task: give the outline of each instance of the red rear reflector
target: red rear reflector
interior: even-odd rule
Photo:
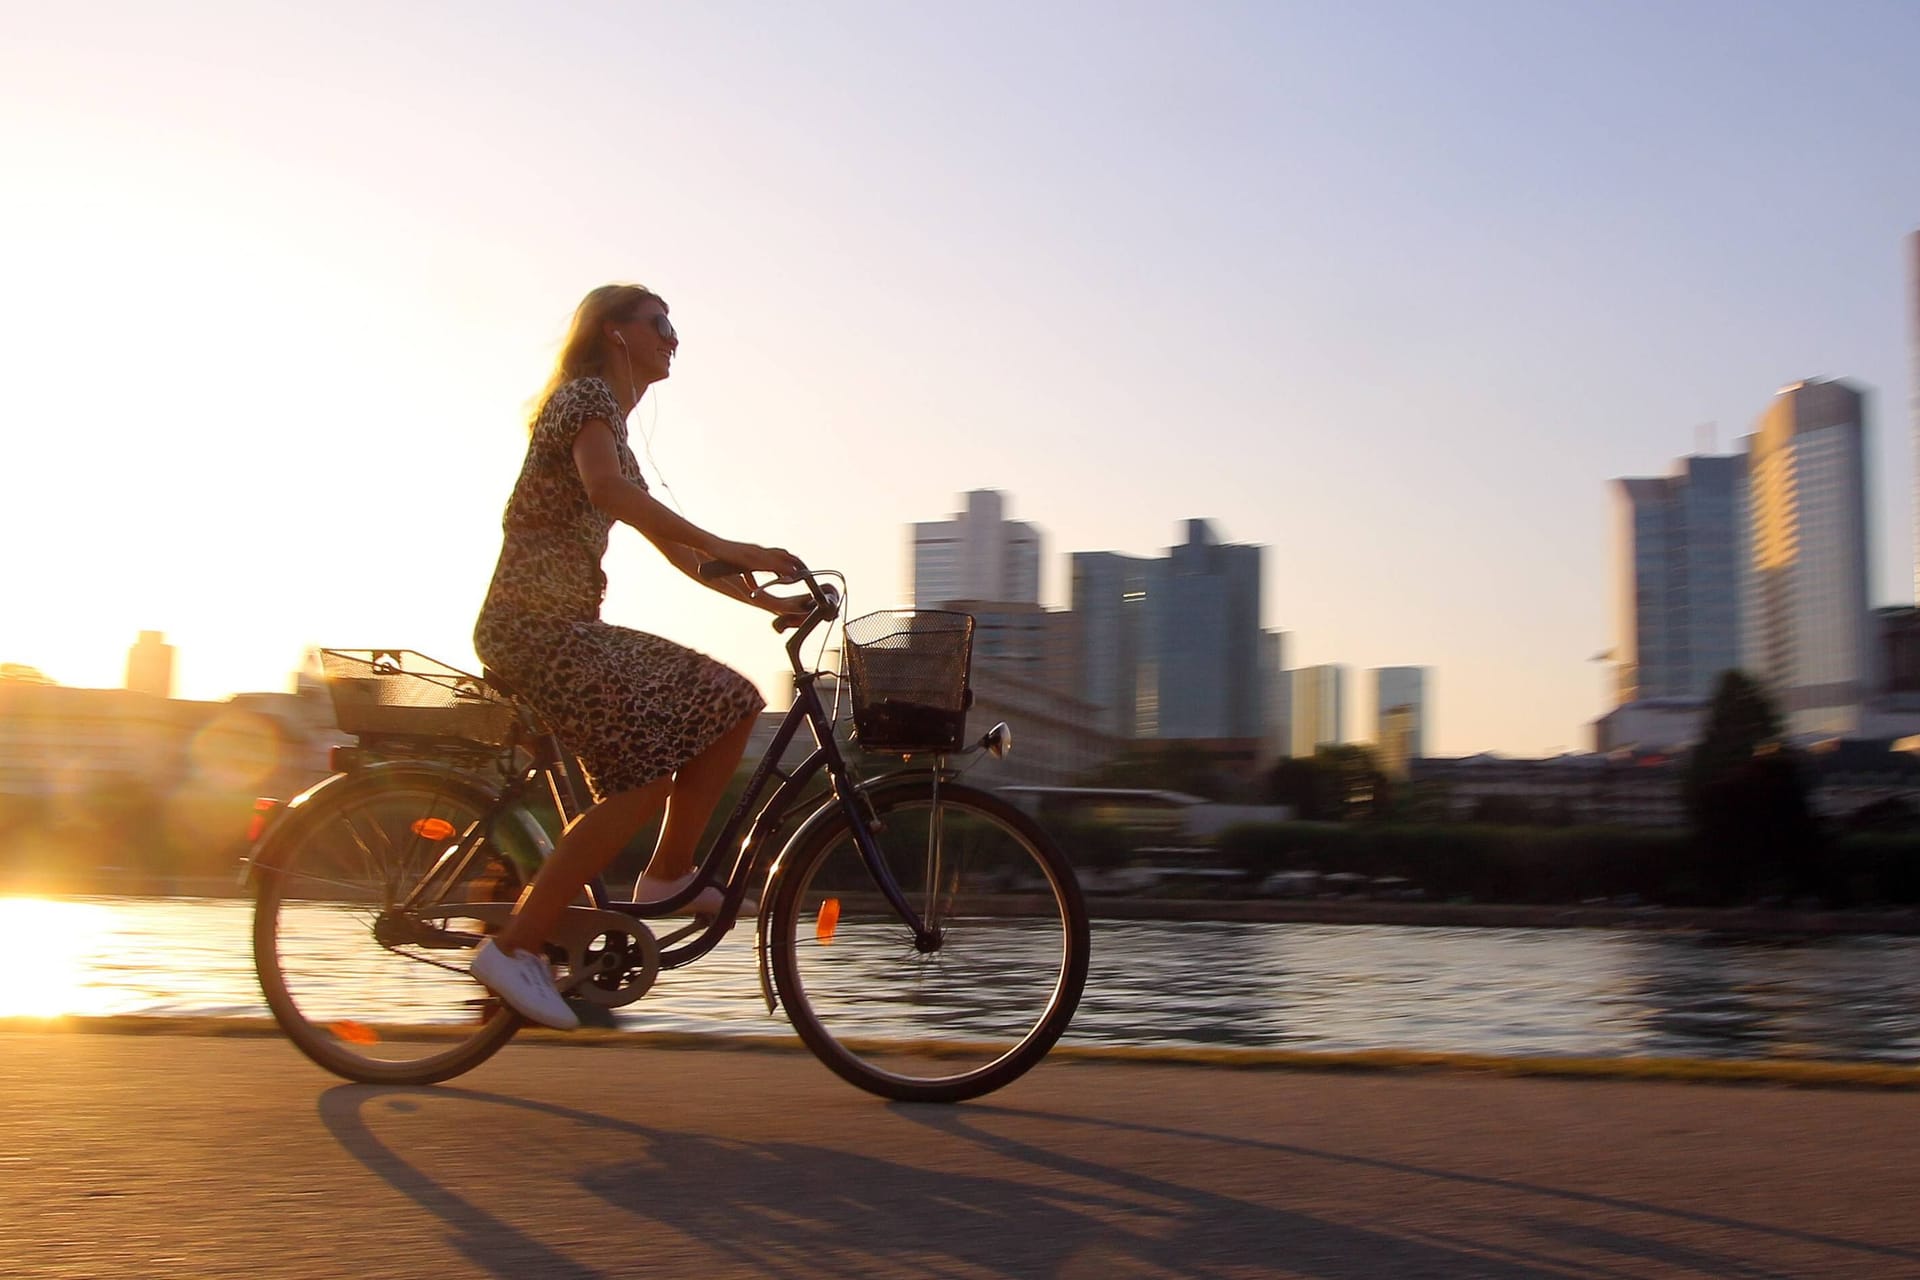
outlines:
[[[247,829],[246,839],[250,843],[257,841],[264,830],[273,811],[280,803],[278,799],[265,797],[254,800],[253,813]]]
[[[817,915],[816,934],[819,942],[824,945],[830,945],[840,916],[841,908],[840,900],[836,898],[828,898],[822,901]]]
[[[435,843],[447,840],[454,835],[455,830],[452,824],[441,818],[423,818],[415,821],[412,825],[413,833],[423,839]]]

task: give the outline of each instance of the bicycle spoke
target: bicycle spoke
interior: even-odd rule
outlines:
[[[518,894],[519,876],[510,862],[490,855],[484,839],[474,838],[465,848],[430,824],[446,821],[454,832],[482,830],[489,799],[466,783],[425,769],[376,774],[315,798],[316,809],[288,834],[272,875],[263,876],[254,940],[263,986],[276,1018],[300,1048],[322,1065],[353,1080],[421,1083],[446,1077],[494,1051],[519,1025],[467,972],[467,958],[485,933],[452,929],[463,894],[480,903]],[[396,908],[429,866],[440,870],[430,894],[443,906]]]
[[[971,788],[942,783],[937,815],[925,787],[902,782],[874,802],[883,819],[875,833],[883,858],[904,893],[924,910],[930,937],[916,938],[871,882],[857,840],[844,819],[798,852],[774,912],[775,979],[796,1029],[829,1066],[849,1080],[886,1097],[949,1101],[995,1089],[1031,1066],[1050,1047],[1070,1018],[1086,971],[1086,921],[1071,871],[1030,824],[1008,806]],[[796,926],[830,897],[841,906],[836,927],[820,938]]]

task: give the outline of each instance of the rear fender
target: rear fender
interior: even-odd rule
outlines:
[[[412,760],[380,762],[348,773],[337,773],[321,780],[276,809],[243,861],[240,883],[244,886],[254,884],[260,871],[274,868],[279,851],[301,833],[303,813],[311,812],[317,799],[372,778],[428,775],[432,779],[453,780],[493,796],[499,790],[475,774],[441,762]],[[532,814],[516,804],[497,816],[497,821],[507,824],[508,831],[494,841],[499,850],[514,863],[525,881],[530,882],[553,849],[551,836]]]

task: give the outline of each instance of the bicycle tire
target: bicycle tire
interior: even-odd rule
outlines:
[[[942,934],[938,949],[924,952],[872,883],[844,814],[835,814],[783,855],[769,921],[775,988],[801,1041],[832,1071],[855,1086],[896,1101],[951,1103],[985,1095],[1016,1080],[1045,1057],[1070,1023],[1084,988],[1091,950],[1088,914],[1073,869],[1045,831],[1017,808],[977,788],[943,781],[939,789],[939,855],[933,856],[931,779],[903,779],[870,792],[881,852],[917,910],[935,913]]]
[[[463,832],[493,805],[496,795],[476,780],[429,765],[398,764],[341,781],[286,817],[287,826],[263,848],[258,866],[253,938],[256,968],[268,1007],[287,1037],[312,1061],[339,1076],[362,1083],[429,1084],[460,1075],[495,1054],[521,1027],[521,1019],[465,974],[470,951],[437,940],[434,945],[393,945],[375,933],[409,917],[392,909],[450,841],[449,831]],[[483,840],[469,872],[440,901],[513,901],[522,883],[513,861]]]

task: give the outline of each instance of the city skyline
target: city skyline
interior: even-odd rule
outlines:
[[[1015,493],[1055,547],[1153,554],[1179,520],[1202,516],[1266,553],[1260,626],[1290,633],[1290,664],[1432,668],[1436,755],[1576,750],[1609,697],[1591,655],[1607,646],[1605,476],[1650,474],[1703,424],[1749,424],[1775,388],[1805,377],[1842,377],[1869,392],[1870,604],[1911,600],[1915,467],[1899,389],[1911,386],[1911,233],[1920,218],[1920,177],[1907,161],[1920,98],[1904,52],[1920,44],[1920,11],[1877,2],[1761,11],[1725,1],[1601,10],[1507,4],[1223,7],[1194,13],[1072,4],[921,13],[877,5],[585,13],[494,0],[449,14],[348,1],[336,7],[104,4],[82,14],[47,6],[19,14],[0,58],[0,99],[22,126],[0,142],[18,198],[0,210],[0,336],[11,499],[0,511],[8,562],[0,657],[69,684],[115,685],[136,632],[165,631],[185,697],[279,687],[309,645],[404,645],[461,665],[499,543],[500,510],[525,448],[525,415],[574,302],[606,279],[641,279],[666,295],[685,340],[672,377],[633,415],[633,440],[657,492],[718,535],[774,543],[848,573],[855,612],[902,603],[901,528],[976,487]],[[703,647],[780,696],[778,643],[757,618],[688,584],[624,529],[608,555],[607,617]],[[1859,181],[1781,184],[1780,169],[1807,155]],[[1060,556],[1043,566],[1040,604],[1066,603]]]

